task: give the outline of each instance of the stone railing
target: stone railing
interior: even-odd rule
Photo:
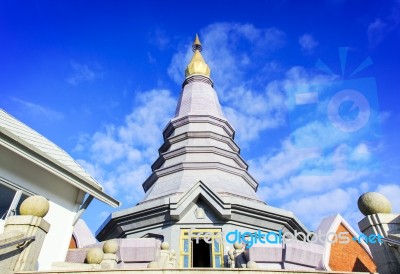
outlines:
[[[52,264],[52,270],[66,270],[70,271],[80,269],[86,269],[90,270],[99,269],[112,269],[116,268],[119,260],[116,254],[118,250],[118,244],[116,240],[109,240],[104,243],[102,248],[98,247],[86,248],[78,249],[86,253],[84,263],[70,262],[56,262]]]
[[[161,245],[161,252],[159,256],[156,261],[154,261],[150,262],[147,266],[147,268],[160,268],[164,269],[169,268],[177,268],[178,266],[177,258],[176,257],[176,253],[174,249],[168,250],[171,248],[170,247],[169,243],[165,242],[164,241]]]

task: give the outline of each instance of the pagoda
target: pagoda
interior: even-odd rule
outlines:
[[[240,155],[240,149],[234,140],[235,132],[232,126],[223,114],[210,74],[210,69],[201,54],[202,46],[197,34],[192,47],[193,56],[185,71],[185,76],[179,101],[177,105],[175,115],[169,122],[163,132],[164,142],[159,149],[159,156],[153,164],[151,174],[142,185],[146,194],[143,200],[133,207],[112,213],[98,231],[97,239],[101,241],[116,238],[156,238],[169,243],[172,249],[176,250],[181,267],[223,267],[226,262],[224,258],[230,246],[221,235],[226,235],[230,232],[236,231],[241,233],[263,231],[299,233],[308,234],[307,228],[289,211],[270,206],[256,195],[258,183],[248,172],[248,165]],[[205,241],[201,235],[211,235],[212,241]]]

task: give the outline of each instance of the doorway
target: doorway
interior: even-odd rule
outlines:
[[[195,228],[189,229],[181,229],[180,242],[180,263],[183,268],[200,267],[207,267],[220,268],[224,266],[223,258],[224,258],[223,254],[224,250],[222,233],[221,229]]]
[[[192,239],[193,255],[192,264],[193,262],[193,267],[210,267],[212,266],[211,255],[212,250],[211,249],[211,244],[205,242],[205,240],[201,239],[200,238],[197,242],[197,239]]]

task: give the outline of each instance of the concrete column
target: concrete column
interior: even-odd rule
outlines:
[[[377,265],[377,270],[379,273],[392,274],[396,274],[400,273],[400,257],[399,250],[396,246],[392,246],[386,242],[378,243],[376,237],[391,238],[391,234],[396,234],[400,232],[400,215],[391,213],[392,209],[390,201],[386,197],[379,193],[373,192],[367,192],[360,196],[358,200],[358,205],[359,209],[366,217],[358,223],[361,232],[368,237],[368,245],[374,260]]]
[[[380,235],[388,239],[390,231],[400,231],[400,215],[396,214],[384,213],[376,213],[378,214],[369,215],[359,222],[358,224],[361,232],[367,236],[374,235]],[[382,273],[395,274],[400,273],[400,262],[398,258],[400,258],[399,250],[395,247],[391,246],[384,242],[385,243],[380,244],[374,243],[376,244],[369,243],[369,247],[374,260],[377,265],[377,272]]]
[[[4,233],[8,233],[12,231],[16,231],[20,232],[23,236],[23,238],[34,236],[34,240],[26,244],[26,246],[17,247],[17,249],[23,249],[15,263],[14,271],[31,270],[36,270],[37,259],[38,259],[45,237],[49,230],[50,224],[41,217],[33,216],[12,216],[6,221]]]

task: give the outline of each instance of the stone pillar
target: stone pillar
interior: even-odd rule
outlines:
[[[360,210],[366,217],[358,223],[361,232],[365,235],[369,237],[372,235],[379,235],[385,238],[391,238],[391,233],[399,233],[400,229],[400,214],[391,214],[391,205],[385,196],[374,192],[369,192],[360,196],[358,202],[358,206]],[[395,274],[400,273],[400,258],[399,249],[384,242],[382,244],[369,242],[368,243],[373,258],[377,265],[377,271],[380,273]]]
[[[4,269],[9,269],[15,271],[32,271],[37,269],[37,261],[46,235],[50,228],[50,224],[42,218],[47,214],[49,207],[49,203],[44,197],[38,196],[33,196],[28,198],[22,203],[20,208],[21,216],[12,216],[7,219],[5,225],[4,232],[0,238],[3,238],[3,242],[0,239],[0,243],[7,243],[18,241],[19,242],[4,249],[0,249],[0,267]]]

